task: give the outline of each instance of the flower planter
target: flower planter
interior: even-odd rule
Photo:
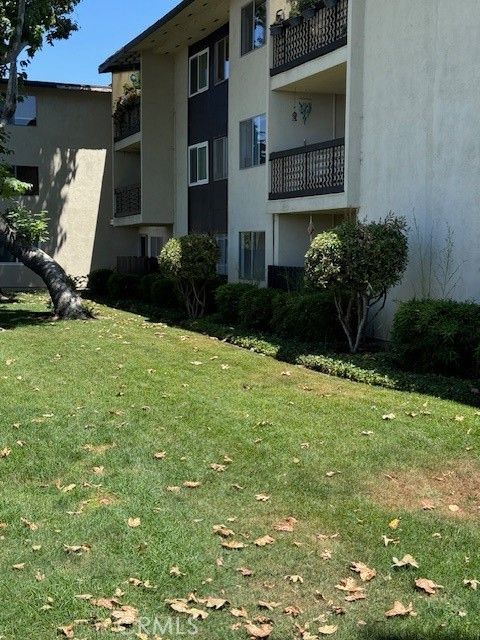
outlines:
[[[280,24],[275,24],[271,25],[270,30],[271,35],[275,37],[275,36],[279,36],[283,34],[284,28],[284,23],[278,23]]]

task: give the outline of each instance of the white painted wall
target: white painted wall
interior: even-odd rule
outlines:
[[[174,119],[175,123],[175,152],[174,156],[175,170],[175,208],[174,231],[175,237],[188,234],[188,48],[185,47],[175,55],[175,73],[174,77],[175,107]]]
[[[229,93],[229,260],[229,279],[233,281],[238,280],[239,262],[239,233],[243,231],[266,231],[266,265],[272,264],[273,252],[273,221],[266,211],[268,165],[239,170],[239,125],[242,120],[268,112],[269,52],[268,45],[253,51],[244,56],[240,56],[241,46],[240,30],[241,26],[241,10],[247,0],[231,0],[230,9],[230,68]]]
[[[447,225],[451,225],[455,234],[455,258],[458,263],[464,262],[454,296],[459,299],[480,299],[480,226],[478,209],[480,200],[480,120],[479,97],[480,75],[480,39],[477,34],[480,21],[480,3],[476,0],[453,3],[448,0],[403,0],[397,3],[380,0],[365,0],[363,79],[362,160],[360,188],[360,214],[370,219],[379,218],[392,210],[406,216],[411,227],[416,217],[425,246],[431,233],[434,250],[438,254],[445,240]],[[411,235],[411,266],[401,286],[392,292],[381,330],[386,333],[397,301],[421,293],[418,244],[413,229]]]

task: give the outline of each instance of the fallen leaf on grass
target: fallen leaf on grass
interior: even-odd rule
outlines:
[[[134,587],[143,588],[147,590],[156,590],[157,586],[156,585],[152,585],[148,580],[144,581],[140,579],[133,577],[128,580],[128,583]]]
[[[275,543],[275,539],[268,535],[259,538],[255,540],[254,544],[258,547],[264,547],[268,545],[271,545]]]
[[[377,574],[375,569],[369,568],[366,564],[359,562],[353,562],[351,565],[351,570],[359,574],[360,578],[363,582],[368,582],[375,578]]]
[[[15,570],[20,571],[25,569],[26,563],[18,563],[20,564],[16,564],[12,565],[12,569]]]
[[[394,420],[396,418],[396,414],[394,413],[389,413],[391,414],[386,414],[382,416],[382,419],[387,421],[388,420]]]
[[[222,473],[226,471],[227,467],[226,465],[222,464],[215,463],[211,463],[209,467],[218,473]]]
[[[302,576],[298,575],[286,575],[284,579],[290,582],[295,584],[298,583],[303,584],[304,582],[304,580]]]
[[[293,517],[288,517],[274,525],[274,529],[278,531],[285,532],[293,532],[294,528],[298,521]]]
[[[88,553],[91,551],[91,547],[88,545],[64,545],[64,551],[69,554],[78,555],[83,555],[84,553]]]
[[[258,638],[262,639],[263,638],[268,638],[272,634],[273,630],[273,626],[269,624],[263,624],[258,626],[251,623],[246,625],[245,624],[245,629],[251,638]]]
[[[341,580],[339,584],[335,585],[335,588],[338,590],[350,593],[361,593],[365,590],[362,586],[358,585],[354,578],[349,577]]]
[[[25,525],[24,526],[32,531],[37,531],[39,528],[39,526],[35,523],[29,521],[25,518],[21,518],[21,523]]]
[[[192,489],[197,488],[201,486],[201,482],[195,481],[186,481],[183,483],[183,487]]]
[[[397,557],[393,557],[393,567],[397,568],[401,568],[405,567],[409,568],[411,567],[415,568],[419,568],[417,561],[410,554],[406,554],[400,561]]]
[[[186,575],[186,574],[181,572],[178,566],[174,566],[170,568],[169,574],[172,576],[177,577],[181,577]]]
[[[453,513],[457,513],[460,511],[460,507],[458,505],[455,504],[449,505],[448,510]]]
[[[236,570],[244,577],[249,577],[253,575],[253,571],[247,568],[243,567],[239,568]]]
[[[6,458],[10,456],[12,452],[11,449],[7,448],[2,448],[4,449],[0,450],[0,458]]]
[[[332,635],[336,633],[338,629],[338,626],[328,625],[319,628],[318,630],[321,635]]]
[[[476,591],[480,585],[480,581],[475,579],[465,579],[463,582],[464,586]]]
[[[160,451],[162,452],[156,452],[153,457],[155,458],[153,459],[161,460],[165,459],[167,454],[166,453],[165,451]]]
[[[111,615],[113,620],[114,625],[120,630],[124,627],[128,627],[132,626],[136,624],[138,620],[138,610],[130,606],[126,605],[120,608],[120,609],[112,611]]]
[[[204,599],[198,599],[198,602],[203,605],[210,609],[220,610],[225,607],[225,606],[229,602],[225,599],[212,597],[208,597]]]
[[[435,505],[432,501],[428,500],[424,500],[423,502],[422,500],[421,506],[424,511],[430,511],[435,509]]]
[[[191,617],[195,620],[199,619],[204,620],[209,616],[208,612],[195,608],[189,607],[187,601],[176,599],[178,600],[167,600],[167,602],[174,611],[178,613],[183,613]]]
[[[428,579],[420,578],[415,580],[415,584],[418,589],[423,591],[429,595],[435,595],[438,589],[443,589],[443,587],[437,584],[433,581]]]
[[[299,607],[295,605],[290,605],[292,606],[287,606],[283,611],[284,614],[291,617],[295,618],[302,614],[303,610],[299,608]]]
[[[279,607],[281,603],[277,602],[259,601],[258,600],[257,606],[262,609],[265,609],[269,611],[273,611],[274,609]]]
[[[413,609],[413,604],[410,602],[408,606],[404,606],[400,601],[395,601],[391,610],[387,611],[384,615],[389,618],[393,617],[397,617],[412,616],[416,615]]]
[[[246,545],[244,543],[231,540],[233,541],[222,541],[221,545],[225,548],[231,550],[237,550],[245,548]]]
[[[141,526],[141,519],[139,518],[129,518],[127,522],[128,527],[133,528],[137,528]]]
[[[218,535],[223,538],[227,538],[233,536],[234,534],[233,530],[229,529],[225,525],[221,524],[219,525],[215,525],[213,526],[213,530],[214,534]]]
[[[398,528],[400,524],[400,520],[397,518],[396,518],[389,522],[389,525],[388,525],[390,529],[394,530],[398,529]]]
[[[248,612],[243,608],[233,608],[229,610],[231,614],[232,615],[237,618],[248,618]]]
[[[255,499],[260,502],[265,502],[269,501],[271,497],[270,495],[262,494],[257,494],[256,496],[255,494]]]
[[[70,639],[74,638],[74,625],[67,625],[69,626],[64,626],[58,627],[58,633],[62,635],[66,638]]]

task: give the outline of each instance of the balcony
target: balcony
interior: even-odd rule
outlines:
[[[133,100],[126,104],[114,114],[114,139],[115,143],[119,142],[133,135],[140,133],[141,129],[141,109],[140,98]]]
[[[115,189],[115,219],[141,215],[141,185],[134,185]]]
[[[344,192],[345,162],[345,138],[341,138],[334,140],[300,147],[284,151],[277,152],[270,154],[271,174],[271,190],[269,200],[278,200],[339,193]]]
[[[332,9],[327,7],[317,8],[312,18],[299,18],[299,23],[291,24],[289,20],[277,28],[273,25],[272,37],[273,47],[273,60],[271,72],[271,77],[327,54],[346,45],[347,41],[348,15],[348,0],[339,0]]]

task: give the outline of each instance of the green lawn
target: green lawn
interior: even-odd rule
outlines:
[[[0,306],[0,361],[1,403],[0,468],[0,638],[4,640],[46,640],[57,637],[57,627],[66,627],[63,636],[81,639],[197,637],[202,640],[248,639],[247,624],[274,626],[270,639],[316,638],[321,628],[338,640],[480,639],[480,584],[464,585],[464,580],[480,580],[480,466],[477,462],[480,442],[480,414],[472,407],[429,397],[354,384],[284,364],[208,338],[150,322],[137,316],[99,306],[99,320],[86,323],[52,323],[44,318],[45,297],[23,296],[20,304]],[[197,636],[187,614],[174,612],[165,601],[186,598],[193,593],[199,601],[182,605],[210,614],[196,623]],[[114,621],[122,605],[124,617],[158,620],[157,626],[133,624],[120,637]],[[364,599],[346,602],[347,593],[336,588],[346,578],[356,579]],[[376,570],[376,577],[367,583],[349,569],[352,562],[361,562]],[[385,618],[395,600],[414,607],[415,616]],[[414,589],[417,578],[426,578],[444,587],[431,596]],[[392,557],[400,558],[411,553],[420,568],[392,569]],[[274,526],[289,517],[297,520],[293,532],[278,531]],[[222,524],[234,533],[225,539],[213,533],[213,526]],[[260,548],[254,541],[269,535],[275,542]],[[235,551],[222,546],[222,540],[246,545]],[[207,607],[209,597],[219,598],[220,611]],[[233,616],[241,607],[248,618]],[[251,569],[252,575],[243,576],[239,568]],[[177,566],[181,576],[169,574]],[[383,536],[393,540],[386,547]]]

